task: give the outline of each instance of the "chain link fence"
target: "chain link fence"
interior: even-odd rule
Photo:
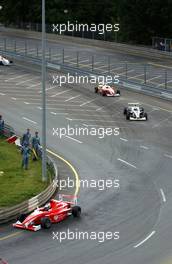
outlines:
[[[101,75],[119,75],[119,80],[123,81],[127,80],[133,83],[147,86],[159,89],[170,90],[172,91],[172,67],[160,65],[152,62],[144,63],[137,63],[126,61],[121,61],[111,57],[107,55],[95,54],[82,51],[74,51],[69,49],[65,49],[52,44],[48,44],[46,50],[46,57],[47,63],[52,63],[57,65],[61,65],[67,67],[72,68],[77,71]],[[5,39],[0,39],[0,51],[3,55],[3,52],[8,53],[11,55],[13,54],[29,58],[33,60],[42,60],[42,53],[41,42],[30,40],[14,40],[3,38]]]

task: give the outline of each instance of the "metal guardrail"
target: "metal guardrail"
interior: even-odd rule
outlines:
[[[58,169],[56,165],[52,159],[47,155],[47,164],[52,173],[51,172],[51,177],[52,177],[50,185],[42,192],[36,196],[32,198],[17,205],[11,207],[5,208],[4,209],[0,208],[0,224],[2,224],[10,221],[14,219],[22,213],[29,213],[31,212],[38,207],[39,207],[46,203],[53,195],[56,191],[57,189],[58,173]],[[14,135],[14,130],[11,126],[7,125],[5,125],[5,129],[4,129],[6,137]]]

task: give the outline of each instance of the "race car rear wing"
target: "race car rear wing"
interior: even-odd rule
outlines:
[[[59,200],[62,201],[68,202],[72,204],[77,205],[77,196],[75,195],[71,195],[59,194]]]

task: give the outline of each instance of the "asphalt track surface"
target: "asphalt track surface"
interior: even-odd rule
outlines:
[[[49,60],[54,63],[64,64],[73,67],[79,67],[80,69],[90,71],[94,68],[94,72],[101,74],[105,74],[109,72],[113,75],[119,75],[119,79],[123,79],[127,78],[130,82],[131,81],[135,82],[139,84],[144,84],[146,79],[147,85],[158,88],[165,88],[165,78],[168,89],[172,89],[172,65],[170,61],[154,59],[149,60],[140,56],[135,56],[106,49],[102,48],[98,48],[86,45],[85,46],[75,43],[68,43],[64,41],[49,41],[47,43],[46,56],[47,60]],[[7,51],[14,51],[19,54],[26,55],[32,57],[36,57],[41,58],[41,44],[39,40],[33,39],[27,39],[27,32],[25,38],[11,36],[10,33],[5,32],[1,32],[2,37],[0,40],[0,49],[4,49],[4,38],[6,41],[6,47]]]
[[[172,200],[171,196],[172,190],[171,171],[172,165],[172,107],[171,103],[151,97],[126,91],[121,89],[122,96],[118,98],[105,98],[93,93],[94,86],[86,85],[65,85],[61,87],[51,85],[53,72],[48,72],[47,81],[47,140],[48,148],[70,161],[77,170],[81,180],[119,179],[120,188],[106,188],[102,191],[97,188],[80,188],[79,201],[83,211],[82,217],[79,221],[72,218],[54,226],[49,230],[42,230],[36,233],[12,229],[11,223],[0,227],[0,256],[5,259],[11,264],[50,263],[86,263],[93,264],[97,263],[140,264],[167,263],[171,255],[172,235]],[[32,134],[36,130],[41,131],[41,98],[40,73],[36,67],[17,63],[10,67],[0,67],[0,111],[3,115],[5,120],[15,128],[17,132],[23,131],[29,126],[32,130]],[[67,125],[74,127],[120,127],[120,136],[107,136],[103,139],[93,136],[74,136],[59,138],[53,135],[53,128],[62,127],[67,127]],[[53,232],[66,232],[68,228],[75,233],[81,231],[90,232],[119,232],[120,236],[118,240],[110,239],[100,243],[100,237],[96,240],[65,240],[61,242],[54,237]],[[149,116],[148,122],[127,122],[123,115],[123,108],[130,102],[138,102],[142,103]]]

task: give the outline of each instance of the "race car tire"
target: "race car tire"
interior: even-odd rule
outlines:
[[[126,120],[130,120],[130,114],[127,113],[126,116]]]
[[[50,228],[52,224],[51,220],[47,217],[45,217],[41,219],[41,227],[45,229],[49,229]]]
[[[127,108],[125,106],[123,113],[125,115],[127,115]]]
[[[106,96],[106,92],[105,94],[103,91],[102,96]]]
[[[144,113],[144,118],[145,116],[146,120],[148,120],[148,116],[147,113]]]
[[[78,218],[81,216],[81,208],[78,206],[74,206],[72,209],[72,213],[73,217]]]
[[[95,93],[98,93],[98,87],[95,87]]]
[[[20,221],[21,223],[25,220],[28,215],[29,214],[20,214],[18,218],[17,217],[17,221]]]
[[[121,93],[119,89],[118,91],[117,89],[116,94],[120,95]]]

